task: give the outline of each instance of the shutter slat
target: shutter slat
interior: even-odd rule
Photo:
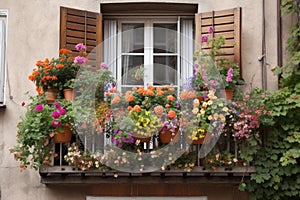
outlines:
[[[227,17],[215,18],[214,20],[214,24],[213,22],[213,18],[202,19],[201,24],[202,22],[202,26],[212,26],[213,24],[217,25],[221,24],[225,24],[234,23],[234,16],[225,16]]]
[[[227,39],[229,40],[225,40],[225,44],[221,47],[224,48],[231,48],[229,47],[234,48],[235,44],[235,40],[233,39]],[[212,47],[209,45],[207,45],[207,43],[202,43],[202,49],[206,49]]]
[[[214,31],[215,33],[219,32],[223,32],[234,31],[234,24],[227,24],[225,25],[215,25],[214,27]],[[211,26],[204,26],[206,27],[202,27],[201,30],[203,34],[207,34],[209,30],[209,27]]]
[[[78,30],[84,31],[85,29],[85,25],[83,24],[70,23],[72,22],[68,23],[67,24],[67,29]],[[96,29],[97,30],[95,26],[86,26],[87,30],[87,32],[91,32],[96,33]]]

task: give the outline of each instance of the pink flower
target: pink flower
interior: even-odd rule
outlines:
[[[195,64],[194,65],[194,69],[197,69],[201,66],[197,63]]]
[[[43,104],[38,104],[35,109],[37,112],[44,110],[43,109]]]
[[[61,121],[56,119],[52,120],[52,126],[55,128],[57,128],[61,126]]]
[[[210,34],[214,33],[214,27],[212,26],[210,27],[209,28],[209,34]]]
[[[66,110],[63,108],[62,107],[59,111],[60,116],[61,115],[65,115],[66,114]]]
[[[201,37],[201,42],[203,43],[208,41],[208,36],[205,35]]]
[[[83,43],[78,43],[75,47],[77,51],[81,51],[87,48],[85,46]]]
[[[57,102],[55,102],[55,105],[57,109],[60,109],[61,107],[59,103]]]
[[[86,60],[86,58],[80,56],[76,56],[78,57],[75,57],[74,62],[76,64],[85,64]]]
[[[232,82],[233,74],[232,75],[233,68],[229,68],[227,74],[226,81],[228,82]]]
[[[60,117],[60,113],[57,111],[53,111],[52,113],[52,117],[55,119],[59,118]]]
[[[100,64],[100,67],[103,69],[107,70],[108,69],[108,65],[107,64],[103,62],[103,63]]]

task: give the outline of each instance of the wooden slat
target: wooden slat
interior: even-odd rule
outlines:
[[[235,45],[235,40],[233,39],[227,39],[229,40],[225,40],[225,44],[221,47],[224,48],[231,48],[229,47],[233,48]],[[211,47],[211,45],[209,45],[206,43],[202,43],[202,49],[212,48]]]
[[[74,37],[81,38],[85,38],[85,32],[81,31],[67,30],[66,33],[67,37],[71,37],[69,36]],[[86,35],[86,39],[87,38],[91,39],[96,40],[96,34],[94,33],[87,33]]]
[[[212,26],[213,24],[217,25],[222,24],[234,23],[234,16],[226,16],[228,17],[214,18],[214,22],[213,23],[213,18],[202,19],[201,24],[202,22],[202,26]]]
[[[67,37],[66,40],[67,40],[69,44],[75,44],[75,45],[79,43],[83,43],[85,42],[84,38],[77,38],[71,37]],[[96,40],[92,40],[88,39],[86,41],[86,45],[95,46],[96,46]]]
[[[83,24],[79,24],[70,22],[68,23],[67,24],[67,29],[78,30],[85,31],[85,25]],[[86,26],[87,30],[87,32],[92,32],[96,33],[96,26]]]
[[[227,24],[223,25],[218,25],[214,26],[214,32],[224,32],[233,31],[234,29],[234,24]],[[206,34],[206,32],[207,34],[209,30],[209,26],[206,26],[201,28],[202,33]]]
[[[220,53],[227,55],[234,55],[235,50],[234,50],[233,46],[232,48],[222,48],[220,49]],[[202,51],[207,53],[211,50],[209,48],[202,48]]]

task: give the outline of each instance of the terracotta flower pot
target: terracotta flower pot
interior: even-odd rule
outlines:
[[[178,127],[173,134],[172,134],[171,130],[167,129],[169,130],[166,130],[163,134],[162,131],[160,131],[159,136],[160,142],[165,144],[167,143],[174,142],[178,142],[180,138],[180,134],[178,134]]]
[[[46,101],[47,103],[51,103],[55,102],[55,101],[57,98],[57,92],[59,92],[55,89],[49,89],[45,92],[46,94]]]
[[[234,91],[233,89],[225,89],[225,96],[226,94],[225,98],[228,102],[229,99],[231,101],[233,99]]]
[[[70,129],[69,125],[64,125],[63,128],[64,130],[62,132],[57,130],[55,135],[54,136],[54,142],[57,143],[66,143],[71,141],[72,133],[71,129]]]
[[[74,101],[74,94],[73,89],[68,89],[70,88],[66,89],[63,90],[64,94],[64,98],[65,100]]]
[[[135,141],[138,140],[141,142],[147,142],[145,143],[150,142],[151,138],[151,137],[142,136],[138,136],[136,133],[134,136],[133,134],[133,137]]]

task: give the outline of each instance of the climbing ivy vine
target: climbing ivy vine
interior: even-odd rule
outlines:
[[[251,175],[250,182],[240,184],[240,190],[248,190],[251,194],[251,198],[255,200],[300,200],[300,72],[299,68],[300,58],[300,31],[299,22],[290,29],[291,35],[287,42],[288,46],[287,49],[290,54],[287,65],[278,67],[274,72],[281,76],[280,83],[280,89],[273,92],[268,92],[269,94],[265,100],[265,104],[268,109],[272,111],[272,126],[266,127],[268,128],[265,146],[259,149],[257,153],[256,158],[253,163],[256,167],[257,172]],[[297,13],[299,17],[299,0],[282,0],[282,9],[285,13],[292,14]]]

